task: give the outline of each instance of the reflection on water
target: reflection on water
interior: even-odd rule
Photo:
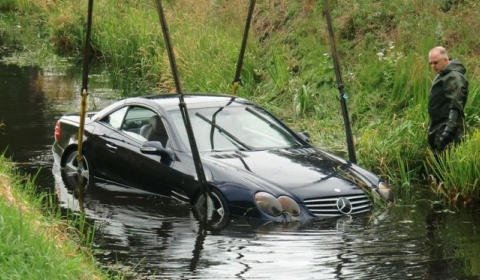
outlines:
[[[74,191],[77,185],[75,181],[62,178],[60,171],[54,169],[56,190],[64,207],[79,211],[79,198],[83,200],[84,211],[96,224],[99,230],[95,244],[99,249],[96,257],[104,264],[118,263],[135,269],[137,276],[146,279],[184,278],[189,279],[356,279],[460,279],[462,275],[480,275],[472,270],[475,265],[471,263],[467,265],[468,259],[476,260],[480,253],[466,256],[457,248],[472,246],[479,248],[478,223],[474,224],[471,215],[449,213],[441,208],[420,205],[400,206],[389,211],[379,211],[368,215],[318,221],[306,224],[252,224],[241,219],[234,221],[226,228],[218,232],[210,232],[192,215],[188,205],[178,204],[167,199],[153,196],[107,183],[97,182],[87,187],[83,197]],[[455,230],[448,230],[447,225],[455,226]],[[457,222],[464,226],[461,232]]]
[[[6,125],[0,132],[0,149],[12,157],[21,171],[38,175],[37,182],[42,189],[56,193],[62,207],[76,211],[83,209],[97,229],[95,239],[96,257],[102,265],[128,267],[136,272],[132,278],[147,279],[478,279],[480,275],[480,212],[478,208],[461,210],[454,213],[438,208],[427,201],[419,201],[410,205],[403,203],[392,209],[366,215],[302,224],[253,224],[239,219],[232,222],[230,226],[219,232],[211,232],[195,219],[187,205],[179,204],[154,196],[99,182],[87,187],[83,196],[61,176],[61,172],[53,166],[51,149],[54,125],[58,117],[65,112],[75,111],[79,103],[79,80],[60,71],[46,70],[35,67],[22,67],[0,63],[0,120]],[[92,83],[89,108],[93,108],[93,99],[99,107],[112,102],[112,90],[103,84]]]
[[[25,66],[21,67],[14,64],[5,64],[0,61],[0,122],[5,125],[0,129],[0,151],[11,157],[21,170],[33,174],[39,173],[38,180],[39,186],[51,187],[53,181],[50,168],[53,160],[50,150],[54,139],[54,127],[57,119],[66,112],[78,112],[80,101],[79,91],[81,82],[79,76],[73,76],[65,72],[54,69],[43,69],[32,66]],[[90,92],[88,107],[91,111],[96,106],[102,107],[119,98],[111,89],[105,88],[105,82],[101,75],[93,73],[90,79],[92,86],[97,88]],[[0,59],[5,59],[15,55],[8,52],[9,48],[5,48],[0,53]],[[66,66],[58,65],[61,70]],[[62,63],[68,63],[65,59]]]

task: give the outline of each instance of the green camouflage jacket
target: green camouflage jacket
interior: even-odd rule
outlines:
[[[468,82],[465,77],[466,70],[462,63],[456,59],[452,59],[447,67],[435,77],[431,87],[428,102],[428,109],[429,119],[428,134],[434,134],[438,129],[443,128],[447,125],[453,127],[462,126],[464,117],[464,107],[466,103],[468,94]],[[449,119],[449,113],[451,109],[457,109],[460,116],[455,123],[448,123]]]

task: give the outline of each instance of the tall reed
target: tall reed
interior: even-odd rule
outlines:
[[[60,221],[56,215],[49,215],[40,210],[45,208],[41,205],[46,196],[36,193],[35,177],[25,176],[18,174],[12,162],[3,155],[0,155],[0,250],[1,254],[0,265],[2,272],[1,279],[107,279],[107,275],[94,266],[92,255],[86,250],[82,252],[78,251],[78,244],[73,243],[66,233],[72,229]]]
[[[478,131],[466,136],[463,143],[457,147],[451,149],[447,149],[443,154],[436,156],[430,154],[428,170],[434,175],[431,184],[432,190],[442,199],[454,205],[469,204],[473,201],[478,201],[480,197],[480,132]]]

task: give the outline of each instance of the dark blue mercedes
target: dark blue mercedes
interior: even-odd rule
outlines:
[[[273,221],[303,221],[321,217],[331,217],[369,212],[377,202],[388,203],[394,200],[391,188],[374,174],[331,153],[312,146],[305,134],[297,134],[266,110],[246,99],[227,95],[188,94],[184,97],[207,182],[210,187],[216,226],[224,226],[234,215]],[[83,167],[81,171],[85,178],[106,180],[190,203],[195,209],[204,205],[205,197],[201,191],[177,94],[166,94],[154,96],[129,98],[117,102],[100,111],[88,113],[85,122],[83,142]],[[66,174],[77,173],[77,162],[79,114],[64,115],[56,124],[53,150],[55,161]]]

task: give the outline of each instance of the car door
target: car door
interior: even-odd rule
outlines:
[[[127,111],[128,107],[122,107],[93,124],[94,127],[92,133],[90,133],[87,125],[85,129],[85,134],[88,141],[85,141],[84,149],[87,157],[91,162],[95,176],[108,179],[108,170],[109,164],[112,160],[113,153],[109,148],[111,141],[111,134],[115,132],[116,127],[120,125]]]
[[[181,180],[181,174],[173,170],[174,161],[162,161],[161,156],[143,154],[140,150],[142,144],[148,140],[140,134],[144,127],[149,125],[149,120],[157,116],[161,121],[163,118],[155,112],[148,108],[140,106],[130,106],[127,111],[124,119],[117,129],[109,136],[109,140],[107,144],[107,148],[111,154],[108,166],[108,177],[115,181],[128,186],[163,195],[170,196],[172,190]],[[163,122],[156,124],[164,126]],[[168,133],[164,127],[163,130]]]

